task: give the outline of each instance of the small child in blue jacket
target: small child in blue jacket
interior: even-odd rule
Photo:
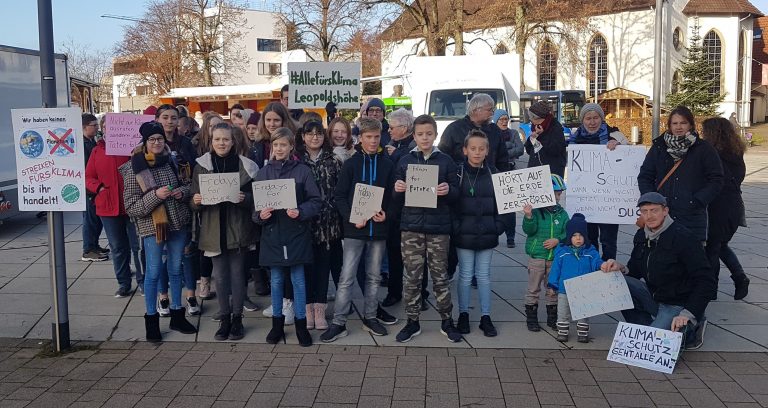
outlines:
[[[550,273],[548,283],[550,290],[558,291],[558,298],[557,341],[568,342],[571,317],[571,313],[564,283],[565,280],[585,275],[598,270],[603,262],[599,253],[591,244],[588,239],[586,218],[580,213],[575,213],[566,225],[566,240],[556,248]],[[589,343],[589,326],[588,319],[584,318],[577,321],[577,330],[578,342]]]

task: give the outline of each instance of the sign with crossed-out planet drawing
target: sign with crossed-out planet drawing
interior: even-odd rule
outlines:
[[[85,211],[85,162],[80,110],[76,108],[38,108],[36,109],[15,109],[11,110],[16,158],[16,166],[18,182],[19,210],[24,211]]]

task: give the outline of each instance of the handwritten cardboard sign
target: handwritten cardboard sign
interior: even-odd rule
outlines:
[[[646,155],[645,146],[618,146],[612,151],[603,145],[570,145],[568,149],[568,191],[566,199],[566,208],[569,214],[580,213],[584,214],[588,222],[612,224],[634,224],[639,214],[636,205],[640,195],[637,179],[638,173]]]
[[[289,108],[295,109],[324,107],[328,102],[335,102],[338,109],[359,109],[361,102],[361,86],[360,82],[361,74],[361,62],[288,62],[287,66],[289,73]]]
[[[410,207],[414,207],[437,208],[437,190],[439,171],[439,167],[435,165],[409,164],[406,173],[406,179],[405,206]]]
[[[366,222],[375,214],[381,210],[382,203],[384,195],[384,188],[360,183],[356,183],[353,198],[349,222],[353,224],[361,224]]]
[[[199,179],[200,193],[202,197],[202,205],[212,205],[227,201],[234,203],[239,203],[240,183],[240,177],[238,172],[231,173],[200,174]]]
[[[527,204],[531,204],[534,209],[556,205],[549,166],[538,166],[529,168],[498,173],[492,175],[498,213],[505,214],[522,210]]]
[[[277,180],[256,181],[252,183],[252,187],[254,200],[255,210],[259,211],[266,208],[281,209],[293,209],[297,208],[296,185],[294,179],[275,179]]]
[[[141,143],[141,136],[139,133],[139,129],[142,124],[154,120],[154,116],[150,115],[140,115],[128,113],[105,113],[105,130],[104,128],[107,155],[118,156],[130,156],[132,151],[137,145]]]
[[[617,311],[634,308],[633,302],[624,276],[619,272],[605,273],[601,271],[591,273],[564,281],[572,317],[575,320]]]
[[[673,372],[680,351],[682,339],[682,333],[623,322],[619,322],[613,341],[608,354],[607,360],[648,369],[669,374]]]

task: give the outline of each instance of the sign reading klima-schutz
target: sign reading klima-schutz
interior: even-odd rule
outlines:
[[[361,85],[360,81],[361,71],[361,63],[320,62],[307,62],[305,63],[288,63],[289,79],[289,108],[293,109],[314,108],[324,108],[328,102],[334,102],[341,109],[359,109],[361,100]]]
[[[21,211],[84,211],[86,195],[85,190],[84,152],[81,113],[78,108],[40,108],[36,109],[11,109],[18,184],[19,207]]]

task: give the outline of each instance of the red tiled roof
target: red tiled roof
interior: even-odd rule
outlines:
[[[690,0],[682,11],[686,14],[753,14],[761,17],[763,13],[747,0]]]

